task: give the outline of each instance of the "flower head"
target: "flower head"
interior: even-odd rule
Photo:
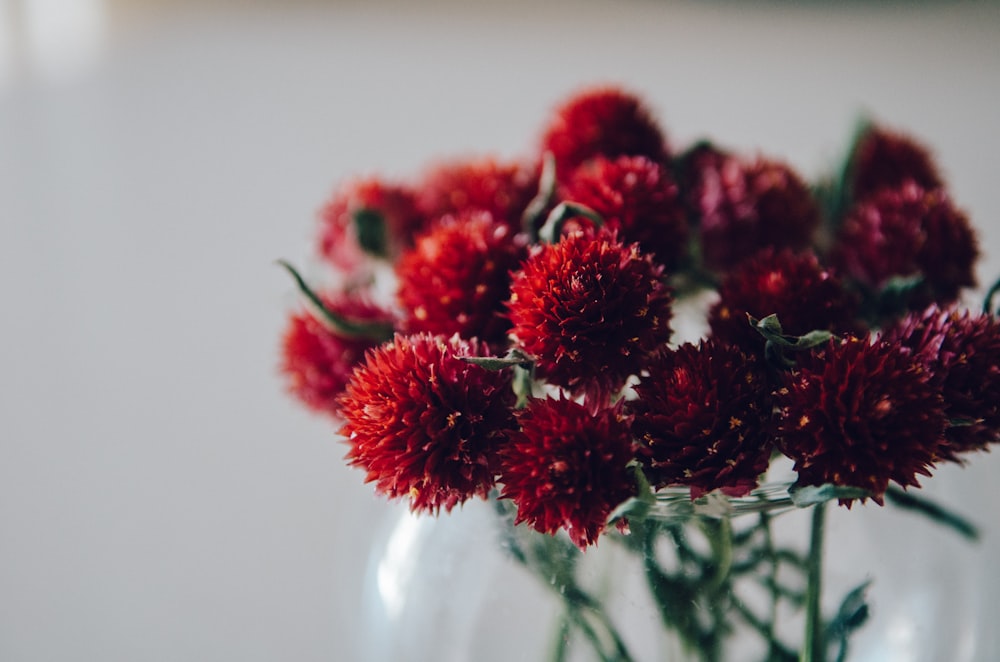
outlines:
[[[652,355],[662,350],[670,338],[671,292],[661,281],[662,268],[641,252],[636,244],[626,245],[619,242],[613,232],[602,231],[593,236],[580,232],[564,237],[559,243],[537,246],[514,275],[508,308],[513,327],[512,334],[522,349],[536,358],[537,375],[575,394],[590,393],[593,402],[600,401],[623,386],[627,377],[638,373]]]
[[[941,187],[943,182],[936,165],[926,148],[910,137],[876,125],[870,125],[864,130],[856,141],[849,159],[850,189],[855,200],[863,199],[884,188],[896,188],[908,181],[913,181],[923,188],[932,189]]]
[[[561,191],[561,198],[588,206],[602,216],[607,226],[618,230],[623,240],[638,242],[643,251],[654,254],[657,260],[673,267],[687,251],[688,226],[686,216],[678,194],[678,189],[666,168],[644,156],[621,156],[615,159],[597,157],[587,165],[578,169]]]
[[[647,475],[654,486],[690,485],[692,499],[718,488],[732,496],[746,495],[757,485],[759,475],[767,468],[772,448],[769,432],[770,413],[769,392],[762,362],[734,346],[713,339],[696,345],[686,344],[658,359],[636,387],[638,397],[628,403],[635,414],[633,429],[640,445],[639,455],[647,467]]]
[[[309,312],[301,311],[290,315],[282,340],[280,368],[286,379],[288,391],[313,410],[331,415],[338,416],[337,399],[344,389],[354,369],[363,359],[366,352],[378,343],[368,338],[338,334],[328,328]],[[362,297],[349,297],[344,294],[322,296],[326,308],[347,319],[368,322],[393,322],[390,314]]]
[[[525,244],[509,225],[496,223],[488,212],[470,210],[458,216],[443,216],[425,233],[419,236],[414,247],[403,254],[396,266],[398,281],[397,298],[406,312],[404,324],[407,331],[447,335],[458,333],[463,337],[477,337],[497,345],[505,340],[511,322],[503,315],[505,302],[509,295],[510,271],[516,268],[527,252]]]
[[[794,461],[801,485],[820,485],[829,483],[866,489],[879,504],[890,480],[904,487],[918,485],[917,474],[929,475],[929,469],[940,456],[945,420],[942,398],[929,373],[909,352],[895,344],[852,337],[842,342],[830,341],[822,351],[801,357],[797,368],[789,377],[785,386],[776,392],[776,403],[779,413],[778,434],[780,449]]]
[[[764,340],[749,324],[747,314],[759,319],[777,313],[784,332],[791,335],[802,335],[814,330],[827,330],[835,332],[856,331],[858,326],[856,319],[857,302],[846,290],[838,277],[823,267],[812,252],[796,254],[788,250],[778,251],[766,249],[742,264],[724,278],[719,289],[719,300],[710,308],[709,321],[713,337],[738,345],[749,353],[760,353],[764,347]]]
[[[486,497],[499,470],[498,449],[514,426],[513,410],[514,398],[509,371],[490,372],[459,357],[488,355],[487,345],[458,338],[419,334],[410,336],[400,335],[369,353],[364,364],[356,370],[339,402],[344,424],[340,431],[350,445],[348,461],[366,470],[366,482],[375,482],[377,490],[392,498],[409,497],[412,510],[437,512],[443,507],[446,511],[476,495]]]
[[[564,527],[575,544],[582,548],[595,543],[613,509],[635,493],[634,483],[627,467],[633,456],[629,419],[623,415],[620,406],[602,409],[593,414],[583,405],[570,400],[549,398],[542,400],[533,400],[517,415],[522,429],[512,434],[502,453],[502,498],[512,499],[517,507],[516,523],[526,522],[538,531],[552,534]]]
[[[444,162],[432,167],[423,178],[417,190],[417,205],[427,218],[434,219],[444,215],[459,215],[478,210],[489,212],[496,221],[506,224],[516,231],[520,229],[522,213],[537,192],[538,176],[534,169],[517,162],[503,163],[490,158]]]
[[[557,108],[543,132],[542,150],[554,154],[557,177],[563,181],[577,167],[598,155],[612,158],[622,155],[645,156],[656,162],[666,162],[667,148],[663,134],[644,102],[634,95],[612,87],[587,89],[573,96]]]

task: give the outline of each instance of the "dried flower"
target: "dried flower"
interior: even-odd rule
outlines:
[[[863,199],[884,188],[897,188],[908,181],[915,181],[921,188],[932,189],[942,187],[943,181],[934,162],[927,149],[911,137],[876,125],[869,125],[859,136],[849,157],[849,188],[855,200]]]
[[[538,190],[538,174],[535,169],[517,162],[502,163],[490,158],[479,159],[450,161],[439,164],[429,170],[418,187],[417,202],[419,208],[427,218],[434,219],[444,215],[459,215],[476,210],[488,211],[498,222],[504,223],[516,230],[520,229],[522,214]]]
[[[591,413],[587,407],[570,399],[532,399],[526,408],[519,411],[520,431],[513,433],[502,451],[502,498],[512,499],[517,507],[516,523],[525,522],[540,532],[553,534],[563,527],[574,543],[583,548],[595,543],[613,509],[635,493],[635,486],[627,466],[632,458],[632,439],[628,419],[617,406]]]
[[[339,401],[344,424],[340,431],[350,445],[348,461],[366,470],[366,482],[375,482],[378,491],[394,498],[409,497],[412,510],[437,513],[442,507],[447,511],[474,496],[485,497],[494,484],[499,467],[497,452],[506,435],[514,428],[513,408],[514,398],[509,371],[492,372],[460,359],[464,356],[485,356],[490,352],[485,344],[461,339],[419,334],[410,336],[400,335],[369,353],[365,363],[358,367]]]
[[[709,321],[713,337],[738,345],[748,353],[760,353],[764,347],[764,340],[748,323],[747,314],[759,319],[777,313],[784,332],[791,335],[802,335],[814,330],[827,330],[835,332],[857,331],[859,324],[856,320],[857,301],[844,287],[839,278],[822,266],[812,252],[796,254],[788,250],[777,252],[772,249],[767,249],[747,260],[724,278],[719,289],[719,300],[710,308]]]
[[[573,96],[557,108],[543,132],[542,151],[551,152],[555,158],[557,178],[563,182],[577,167],[598,155],[612,158],[622,155],[645,156],[656,162],[665,163],[668,157],[666,144],[662,131],[645,105],[637,96],[612,87],[587,89]]]
[[[623,245],[611,231],[601,231],[595,236],[577,233],[565,237],[557,244],[536,246],[513,279],[508,309],[513,326],[512,334],[522,349],[537,358],[536,367],[539,376],[576,394],[589,393],[593,402],[600,402],[623,386],[627,377],[638,373],[652,355],[661,350],[670,339],[671,292],[661,281],[662,268],[641,252],[636,244]]]
[[[851,337],[842,342],[830,341],[822,351],[799,357],[799,365],[775,396],[779,413],[778,442],[781,450],[794,461],[800,485],[820,485],[829,483],[865,489],[880,505],[890,479],[902,486],[918,486],[917,475],[930,475],[929,470],[940,454],[945,424],[943,401],[930,373],[902,347],[882,341],[870,343],[868,336],[860,338]]]
[[[635,414],[633,430],[640,444],[639,454],[648,468],[647,475],[654,486],[690,485],[692,499],[718,488],[730,496],[743,496],[757,486],[759,475],[766,470],[771,455],[769,390],[762,361],[732,345],[710,339],[697,345],[685,344],[659,358],[635,388],[638,398],[628,403]]]
[[[687,252],[688,229],[686,216],[678,194],[678,189],[666,168],[643,156],[621,156],[613,160],[600,156],[577,170],[561,191],[561,198],[588,206],[602,216],[607,226],[618,230],[623,241],[638,242],[643,251],[654,254],[656,259],[669,267],[675,266]]]
[[[408,332],[425,332],[444,335],[455,333],[467,338],[474,337],[496,344],[505,340],[510,322],[504,314],[504,305],[510,290],[510,271],[516,268],[527,253],[524,240],[508,225],[495,222],[489,212],[470,210],[458,216],[445,216],[418,238],[413,249],[404,252],[396,266],[398,281],[397,297],[406,314],[403,325]]]
[[[355,367],[363,360],[365,352],[376,345],[377,341],[357,336],[351,337],[333,332],[308,312],[302,311],[290,315],[282,340],[281,351],[281,371],[285,375],[289,392],[314,411],[338,416],[337,398],[343,391]],[[392,323],[392,315],[362,297],[339,294],[321,297],[326,308],[349,320]]]

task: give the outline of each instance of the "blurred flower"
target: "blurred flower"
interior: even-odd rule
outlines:
[[[779,412],[778,441],[781,450],[794,461],[800,485],[820,485],[828,483],[865,489],[879,505],[891,479],[902,486],[918,486],[917,475],[930,475],[929,470],[940,454],[945,424],[943,401],[928,372],[910,353],[897,345],[881,341],[870,343],[868,338],[851,337],[842,342],[830,341],[821,352],[800,355],[798,368],[789,376],[786,386],[776,392],[776,405]]]
[[[494,484],[499,465],[497,451],[514,425],[512,409],[514,402],[510,371],[489,371],[460,359],[464,356],[487,356],[487,345],[461,339],[419,334],[410,336],[400,335],[369,353],[365,363],[358,367],[339,401],[344,424],[340,431],[350,445],[347,460],[366,471],[366,482],[375,482],[378,491],[394,498],[409,497],[413,511],[447,511],[474,496],[485,497]]]
[[[447,214],[458,215],[476,210],[488,211],[497,221],[507,224],[517,232],[521,227],[521,215],[538,190],[538,173],[532,168],[517,162],[501,163],[489,157],[471,160],[458,160],[441,163],[429,169],[417,188],[417,205],[427,218],[434,219]]]
[[[407,314],[403,323],[407,332],[426,332],[445,335],[457,333],[466,338],[476,337],[498,345],[504,340],[511,323],[504,314],[504,304],[510,293],[510,271],[516,268],[527,253],[525,241],[508,225],[495,222],[489,212],[469,210],[459,215],[442,217],[425,233],[419,236],[414,247],[404,252],[396,265],[398,281],[397,298]]]
[[[769,392],[762,362],[734,346],[710,339],[697,345],[687,344],[658,358],[635,388],[638,397],[628,403],[635,416],[633,429],[640,445],[639,455],[647,466],[647,477],[655,487],[674,485],[690,485],[692,499],[718,488],[730,496],[743,496],[757,486],[759,475],[766,470],[772,449],[769,434],[770,407]]]
[[[583,405],[568,399],[531,399],[527,407],[519,412],[520,431],[513,433],[502,451],[502,498],[511,499],[517,506],[517,523],[526,522],[539,532],[554,534],[560,528],[564,528],[574,543],[583,548],[595,543],[613,509],[635,493],[634,482],[627,467],[632,458],[632,438],[627,417],[623,416],[620,405],[592,413]]]
[[[921,188],[932,189],[941,187],[944,183],[927,149],[911,137],[871,124],[859,136],[849,157],[849,186],[854,200],[863,199],[884,188],[896,188],[908,181],[915,181]]]
[[[652,355],[663,349],[670,337],[671,292],[661,281],[662,268],[641,252],[636,244],[625,245],[618,241],[613,231],[601,231],[594,237],[580,232],[564,237],[559,243],[536,246],[520,270],[514,274],[508,306],[515,340],[525,352],[537,358],[537,375],[575,394],[588,393],[594,403],[601,402],[623,386],[627,377],[638,373]]]

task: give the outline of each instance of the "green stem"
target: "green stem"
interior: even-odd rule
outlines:
[[[821,597],[822,563],[826,504],[813,505],[809,554],[807,562],[807,581],[805,633],[800,662],[823,662],[824,652],[823,624],[821,610]]]

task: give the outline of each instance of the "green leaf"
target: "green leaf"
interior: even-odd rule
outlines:
[[[550,152],[544,152],[542,167],[539,179],[539,189],[535,197],[529,202],[522,215],[522,230],[531,238],[536,240],[536,226],[555,195],[556,181],[556,164],[554,155]]]
[[[559,240],[564,223],[572,218],[581,217],[589,219],[599,227],[604,225],[604,218],[594,210],[582,204],[571,202],[562,202],[551,211],[539,233],[540,239],[547,243],[555,243]]]
[[[788,335],[783,333],[782,327],[776,313],[759,320],[748,314],[747,316],[750,323],[766,340],[779,348],[797,351],[807,350],[827,343],[830,339],[836,337],[829,330],[814,330],[800,336]]]
[[[799,508],[804,508],[826,503],[835,499],[856,499],[870,497],[870,493],[862,488],[829,484],[814,486],[809,485],[801,486],[796,484],[789,488],[789,495],[794,505]]]
[[[953,512],[925,497],[915,495],[895,486],[890,486],[886,491],[885,495],[889,502],[898,507],[920,513],[935,522],[951,529],[967,539],[974,541],[979,540],[979,532],[977,527],[963,517]]]
[[[532,368],[534,364],[534,359],[517,348],[513,348],[504,357],[490,357],[462,356],[456,357],[466,362],[477,365],[489,371],[499,371],[511,367],[516,366],[528,369]]]
[[[984,298],[983,307],[983,313],[987,315],[1000,315],[1000,306],[994,309],[993,302],[994,298],[1000,293],[1000,278],[990,287]]]
[[[353,219],[359,245],[365,252],[375,257],[384,258],[388,256],[388,234],[384,215],[378,210],[367,208],[362,208],[353,213]]]

